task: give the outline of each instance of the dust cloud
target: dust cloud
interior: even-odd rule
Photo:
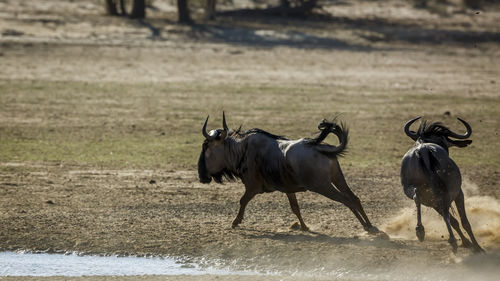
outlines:
[[[492,196],[480,196],[478,185],[465,178],[462,185],[466,200],[465,199],[466,212],[476,238],[481,246],[487,249],[500,249],[500,201]],[[403,208],[394,216],[388,219],[381,227],[390,237],[402,239],[417,240],[415,232],[416,220],[416,209],[412,201],[408,199],[408,207]],[[444,221],[433,209],[423,206],[422,209],[422,222],[426,231],[426,240],[436,240],[449,239]],[[460,221],[455,207],[453,207],[451,213]]]

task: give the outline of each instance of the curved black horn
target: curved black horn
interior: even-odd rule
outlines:
[[[225,115],[224,111],[223,110],[223,128],[227,133],[229,130],[229,129],[226,122]]]
[[[418,135],[413,131],[410,131],[410,126],[417,120],[421,118],[421,116],[419,116],[407,122],[404,127],[404,130],[407,136],[408,136],[414,140],[416,141],[418,139]]]
[[[459,121],[463,123],[466,128],[466,133],[462,135],[455,133],[450,130],[449,136],[458,139],[465,139],[471,136],[472,131],[471,127],[467,122],[460,118],[457,118]]]
[[[207,139],[210,139],[210,135],[207,133],[206,128],[208,122],[209,116],[208,114],[207,117],[205,121],[203,126],[202,131],[203,136]]]

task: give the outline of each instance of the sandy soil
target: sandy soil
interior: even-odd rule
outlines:
[[[343,166],[348,182],[361,199],[370,219],[391,237],[367,235],[348,209],[314,193],[297,194],[303,216],[312,231],[304,232],[291,228],[296,219],[290,210],[286,196],[277,192],[258,196],[249,205],[244,223],[236,229],[229,227],[236,214],[243,188],[241,183],[201,185],[193,164],[191,168],[173,166],[168,169],[145,169],[97,167],[84,164],[1,161],[0,165],[0,249],[57,252],[76,251],[90,254],[155,255],[179,257],[182,262],[264,272],[277,272],[282,275],[240,276],[240,280],[340,279],[345,280],[414,280],[461,277],[465,280],[479,277],[492,280],[498,274],[500,235],[499,173],[489,164],[468,167],[463,185],[467,192],[470,218],[482,246],[489,252],[484,256],[472,256],[469,250],[461,248],[455,256],[446,242],[445,228],[431,210],[423,210],[428,223],[428,238],[423,244],[414,236],[415,212],[400,190],[398,171],[392,168]],[[282,85],[291,83],[320,84],[330,88],[377,84],[381,87],[404,89],[428,87],[429,91],[459,92],[468,97],[488,97],[498,106],[500,75],[500,28],[494,19],[500,16],[498,8],[480,11],[464,10],[456,5],[436,8],[435,12],[414,9],[407,3],[392,0],[388,7],[372,1],[356,1],[357,5],[341,5],[324,8],[337,17],[330,21],[277,20],[268,18],[235,20],[230,16],[222,17],[215,23],[190,27],[175,25],[171,7],[150,11],[150,20],[143,23],[105,17],[96,1],[0,1],[0,79],[4,81],[28,80],[139,83],[157,82],[222,84],[227,83]],[[232,276],[152,276],[140,278],[150,280],[233,280]],[[28,115],[5,116],[1,126],[22,126],[39,122]],[[93,277],[74,280],[135,280],[139,277]],[[498,116],[493,116],[492,126],[500,130]],[[0,278],[4,280],[34,280],[30,278]]]

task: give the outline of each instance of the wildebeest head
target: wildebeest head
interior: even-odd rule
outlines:
[[[207,116],[201,132],[205,138],[202,148],[198,163],[198,171],[200,182],[205,183],[210,183],[212,179],[221,184],[223,175],[224,176],[229,179],[234,179],[233,175],[226,169],[225,156],[225,140],[228,135],[229,129],[226,123],[225,115],[223,112],[223,128],[221,129],[211,130],[208,134],[206,130],[209,116]]]
[[[428,143],[434,143],[441,146],[446,149],[451,146],[464,147],[472,143],[472,140],[464,140],[470,137],[472,130],[469,124],[465,121],[460,118],[456,118],[466,127],[466,133],[462,135],[454,132],[442,124],[438,122],[428,124],[427,120],[422,121],[419,128],[417,132],[410,130],[410,126],[417,120],[421,118],[420,116],[407,122],[404,128],[406,134],[415,141],[418,141]],[[454,140],[450,138],[460,139],[458,140]]]

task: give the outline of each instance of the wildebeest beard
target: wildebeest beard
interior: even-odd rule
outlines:
[[[215,174],[211,175],[215,182],[219,183],[223,183],[223,179],[225,179],[229,181],[235,181],[237,177],[237,175],[231,171],[225,168],[221,171]]]

